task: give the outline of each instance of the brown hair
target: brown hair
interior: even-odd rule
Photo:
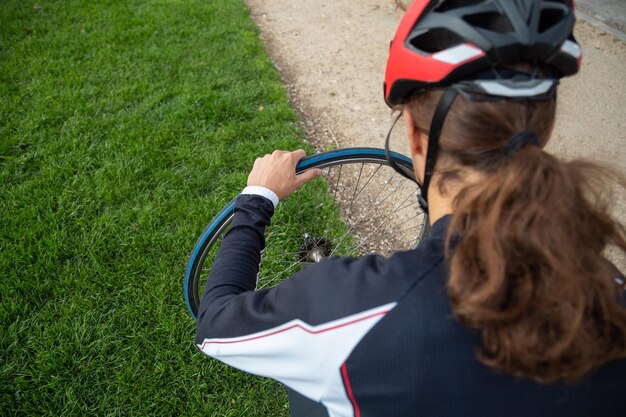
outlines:
[[[444,194],[450,181],[459,180],[462,187],[456,196],[448,236],[447,253],[450,271],[448,293],[454,313],[464,324],[479,331],[483,344],[476,354],[481,362],[495,369],[547,383],[558,380],[577,381],[599,364],[626,356],[626,309],[619,302],[621,288],[615,283],[616,272],[602,255],[608,245],[616,245],[622,254],[626,253],[626,232],[624,227],[609,216],[606,195],[606,179],[613,179],[626,189],[626,182],[617,174],[589,162],[580,161],[564,162],[542,150],[551,135],[556,105],[554,100],[477,102],[458,96],[447,117],[440,137],[439,154],[432,183]],[[431,91],[413,98],[408,105],[416,127],[427,134],[434,109],[443,92]],[[527,130],[535,132],[542,147],[528,146],[509,158],[504,151],[508,139],[515,133]],[[481,180],[465,186],[462,179],[468,168],[481,174]]]

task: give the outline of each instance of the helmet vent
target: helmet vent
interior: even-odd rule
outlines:
[[[440,5],[435,8],[435,11],[441,13],[462,7],[474,6],[485,2],[488,0],[443,0]]]
[[[464,43],[463,39],[460,36],[449,30],[444,28],[434,28],[409,40],[410,45],[419,50],[426,53],[435,53]]]
[[[563,10],[549,8],[551,9],[545,9],[541,11],[540,20],[538,29],[539,33],[543,33],[563,21],[565,14]]]
[[[495,12],[485,12],[462,17],[469,25],[480,28],[503,34],[510,33],[513,31],[512,26],[507,18],[502,14]]]

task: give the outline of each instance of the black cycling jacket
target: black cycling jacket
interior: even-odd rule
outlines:
[[[496,417],[535,416],[626,416],[626,360],[614,361],[596,370],[583,381],[575,385],[560,383],[546,385],[496,372],[481,364],[474,356],[479,343],[477,335],[453,318],[446,291],[447,267],[444,261],[444,245],[448,217],[437,221],[422,244],[417,249],[397,253],[387,259],[377,255],[354,258],[333,257],[307,267],[276,287],[255,291],[258,269],[264,244],[264,234],[274,210],[272,202],[260,196],[242,195],[237,200],[232,227],[224,239],[210,274],[198,315],[196,345],[206,354],[247,372],[273,378],[326,407],[330,417],[492,416]]]

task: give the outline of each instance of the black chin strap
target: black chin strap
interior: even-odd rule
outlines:
[[[428,213],[427,193],[428,189],[434,169],[438,151],[438,145],[439,139],[445,118],[451,106],[459,93],[456,89],[447,89],[442,96],[434,113],[431,123],[425,169],[424,177],[424,181],[421,187],[421,193],[417,197],[420,206],[424,212]],[[410,180],[415,182],[415,179],[411,177],[395,163],[391,157],[389,146],[390,142],[391,134],[397,122],[403,114],[401,112],[393,123],[386,138],[385,147],[385,153],[387,161],[394,170]]]
[[[436,108],[431,122],[425,166],[424,179],[422,186],[422,193],[418,197],[419,204],[426,213],[428,213],[428,203],[427,199],[428,191],[438,155],[438,144],[444,121],[448,112],[459,93],[456,89],[447,89],[442,96]]]
[[[410,176],[402,169],[397,165],[391,156],[390,147],[389,149],[391,135],[395,126],[402,115],[401,112],[394,121],[387,135],[385,143],[385,156],[388,162],[393,169],[400,174],[411,181],[415,181],[415,179]]]

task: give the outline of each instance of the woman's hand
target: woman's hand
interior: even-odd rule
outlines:
[[[292,152],[276,150],[272,154],[268,154],[261,158],[257,158],[248,177],[247,186],[261,186],[269,189],[275,193],[278,197],[281,200],[287,197],[304,184],[322,175],[322,169],[311,169],[296,176],[295,168],[299,160],[306,156],[305,150],[300,149]]]

